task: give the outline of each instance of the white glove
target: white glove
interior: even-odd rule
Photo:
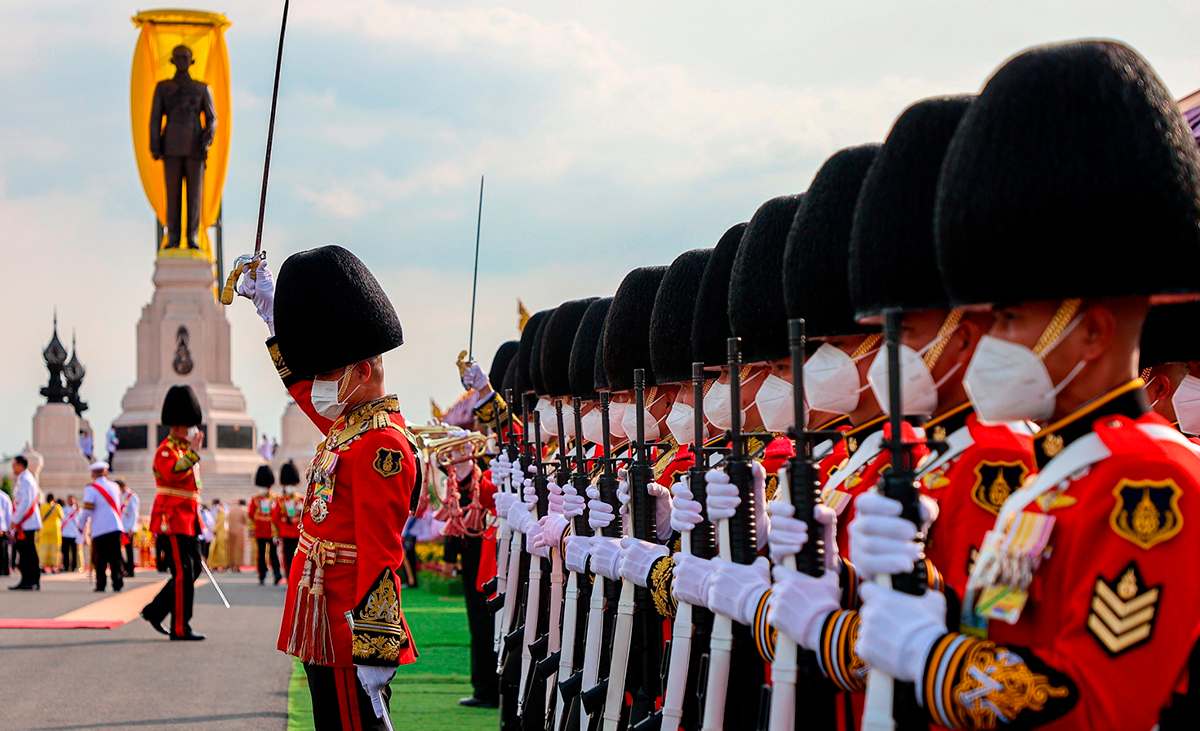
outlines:
[[[242,274],[237,287],[237,294],[251,299],[254,304],[261,319],[267,324],[272,336],[274,336],[273,313],[274,286],[272,274],[265,261],[259,261],[254,279],[250,277],[251,263],[242,264]]]
[[[389,684],[396,671],[396,667],[384,667],[355,665],[356,673],[359,681],[371,701],[372,706],[377,718],[383,719],[387,712],[382,699],[382,688]]]
[[[729,477],[724,471],[715,468],[708,470],[705,476],[707,487],[706,511],[708,519],[715,524],[718,520],[731,518],[735,513],[737,506],[741,503],[737,488],[731,484]]]
[[[533,480],[526,477],[523,481],[522,496],[525,503],[530,511],[536,510],[537,502],[537,498],[536,489],[533,484]],[[536,467],[530,464],[528,471],[531,476],[536,474]]]
[[[864,603],[859,613],[862,621],[855,649],[861,659],[871,667],[879,669],[897,680],[915,682],[922,679],[927,658],[935,642],[948,631],[945,620],[946,602],[944,595],[937,591],[928,591],[921,597],[909,595],[872,583],[861,586],[860,593]]]
[[[477,363],[473,363],[462,373],[462,384],[464,388],[482,391],[489,383],[488,377]]]
[[[719,558],[713,559],[713,574],[708,599],[708,605],[711,610],[726,616],[743,625],[753,625],[755,611],[764,594],[771,586],[770,563],[766,557],[757,557],[753,563],[746,565],[725,561]]]
[[[559,549],[562,543],[563,536],[570,523],[560,514],[552,513],[540,519],[540,532],[535,547],[540,548],[544,547],[548,549]]]
[[[527,527],[525,545],[527,550],[530,554],[544,558],[550,558],[550,551],[549,547],[540,541],[541,535],[541,526],[539,522],[535,521],[531,518]]]
[[[621,540],[621,556],[619,568],[620,575],[623,579],[628,580],[641,587],[646,587],[646,579],[654,562],[663,557],[669,555],[669,550],[666,546],[643,541],[633,537],[626,537]]]
[[[511,493],[497,492],[494,496],[496,511],[497,516],[503,516],[506,520],[513,504],[518,503],[517,496]]]
[[[519,533],[526,533],[530,525],[535,523],[527,506],[521,502],[513,502],[507,514],[508,523],[511,529]]]
[[[620,539],[612,538],[606,538],[600,535],[592,536],[591,561],[591,568],[594,573],[612,580],[620,580],[619,567],[621,551]]]
[[[693,499],[694,496],[690,489],[689,475],[685,473],[673,487],[674,498],[672,502],[670,525],[672,529],[681,532],[691,531],[703,521],[702,513],[700,504]]]
[[[630,487],[627,470],[624,467],[617,470],[618,484],[618,489],[617,493],[620,509],[620,515],[624,516],[628,514],[628,506],[631,500]]]
[[[672,590],[678,600],[706,608],[713,576],[713,568],[712,561],[683,553],[678,553],[674,555],[675,566],[673,572]]]
[[[491,481],[498,491],[503,487],[504,481],[511,473],[511,464],[509,459],[507,453],[502,451],[497,457],[493,459],[489,465],[489,469]]]
[[[564,538],[564,563],[569,571],[580,573],[586,572],[588,557],[591,545],[591,538],[586,536],[569,535]]]
[[[769,503],[768,509],[771,519],[769,536],[770,554],[775,563],[780,563],[783,558],[797,554],[808,540],[807,523],[794,517],[795,511],[794,506],[780,501]],[[825,568],[836,573],[840,573],[840,558],[837,551],[836,533],[837,513],[823,504],[814,507],[814,517],[823,527],[825,551]]]
[[[568,483],[563,489],[563,515],[568,519],[581,516],[583,513],[587,503],[584,497],[579,495],[574,486]]]
[[[841,592],[838,573],[826,570],[820,578],[812,577],[785,566],[775,566],[773,570],[775,581],[768,604],[768,622],[805,649],[815,650],[819,648],[822,628],[828,614],[840,608]]]
[[[855,501],[856,515],[849,528],[851,559],[857,570],[869,580],[879,575],[906,573],[913,569],[915,561],[922,556],[923,546],[916,542],[917,528],[911,521],[900,517],[902,507],[899,502],[870,491],[860,495]],[[924,519],[926,512],[923,505],[922,510]]]
[[[548,514],[563,514],[563,489],[552,480],[548,484]]]
[[[587,504],[589,525],[597,535],[616,518],[611,505],[600,499],[600,494],[597,486],[593,483],[587,490],[587,494],[590,499]]]
[[[647,494],[655,498],[656,532],[657,539],[665,541],[672,536],[671,515],[672,498],[670,490],[655,482],[647,484]],[[618,491],[618,497],[621,515],[627,515],[629,511],[628,507],[631,500],[630,484],[627,479],[623,479],[619,482]]]

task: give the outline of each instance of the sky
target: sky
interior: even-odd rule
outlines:
[[[1027,46],[1086,37],[1118,38],[1145,54],[1177,98],[1200,86],[1200,4],[1177,0],[1058,2],[798,2],[624,1],[535,0],[509,5],[462,1],[295,0],[290,7],[263,244],[276,268],[290,253],[335,242],[355,252],[375,273],[401,316],[406,343],[386,357],[385,372],[410,421],[425,422],[431,396],[444,405],[461,394],[454,357],[467,347],[479,175],[486,174],[475,334],[475,355],[486,367],[499,343],[517,337],[516,298],[535,311],[578,297],[611,295],[630,268],[667,263],[684,250],[713,246],[728,226],[747,219],[770,197],[804,191],[822,162],[841,147],[881,140],[904,107],[927,96],[978,91],[995,68]],[[73,333],[88,373],[82,391],[93,426],[101,433],[120,412],[120,398],[135,379],[136,322],[153,292],[154,224],[133,157],[128,94],[138,6],[105,0],[3,0],[0,17],[0,455],[24,445],[48,375],[40,358],[57,306],[60,335],[68,346]],[[281,1],[225,0],[198,8],[226,13],[232,24],[226,34],[232,71],[232,147],[224,199],[226,261],[253,249]],[[287,401],[262,344],[267,332],[247,301],[231,306],[233,377],[261,431],[275,436]]]

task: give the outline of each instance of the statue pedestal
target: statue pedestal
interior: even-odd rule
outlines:
[[[204,259],[159,257],[153,280],[156,287],[152,301],[144,307],[137,328],[137,380],[122,398],[122,414],[113,422],[119,441],[112,467],[114,473],[150,473],[155,449],[170,430],[159,423],[162,402],[169,387],[181,384],[190,385],[200,402],[206,439],[201,454],[201,471],[210,474],[252,474],[263,461],[256,451],[256,427],[246,410],[245,398],[231,380],[230,326],[216,297],[213,265]]]
[[[38,408],[33,419],[33,449],[42,455],[44,462],[39,474],[35,473],[43,490],[49,492],[67,491],[81,494],[83,489],[90,481],[89,463],[79,447],[78,438],[81,423],[72,406],[66,403],[47,403]]]
[[[281,442],[272,459],[272,467],[278,477],[280,467],[289,460],[293,461],[302,478],[314,455],[318,445],[325,437],[294,401],[289,401],[281,421]]]

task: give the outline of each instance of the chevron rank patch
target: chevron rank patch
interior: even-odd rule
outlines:
[[[1116,503],[1110,515],[1110,525],[1117,534],[1144,549],[1148,549],[1177,535],[1182,528],[1183,518],[1178,503],[1183,491],[1174,481],[1142,481],[1122,480],[1113,491]]]
[[[1110,655],[1116,656],[1147,641],[1151,635],[1158,601],[1161,595],[1161,586],[1146,588],[1135,562],[1131,562],[1110,582],[1101,577],[1097,578],[1087,623],[1088,629]]]
[[[971,493],[973,501],[982,508],[997,516],[1001,508],[1012,492],[1021,487],[1028,472],[1028,468],[1023,462],[996,462],[982,461],[975,468],[976,479]]]

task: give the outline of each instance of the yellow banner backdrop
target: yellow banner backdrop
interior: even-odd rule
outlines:
[[[144,191],[160,223],[166,226],[166,194],[162,162],[153,159],[150,153],[150,116],[154,92],[157,82],[174,77],[175,69],[170,63],[172,49],[181,43],[191,48],[194,64],[190,70],[192,78],[211,86],[218,123],[214,139],[209,150],[205,173],[199,250],[188,249],[185,236],[179,249],[165,249],[166,237],[160,242],[159,256],[183,256],[213,260],[212,248],[206,230],[217,222],[226,174],[231,133],[230,69],[223,31],[231,25],[223,14],[185,10],[156,10],[138,13],[131,21],[141,30],[134,54],[131,83],[131,119],[136,159]],[[182,222],[187,225],[186,193],[183,198]]]

